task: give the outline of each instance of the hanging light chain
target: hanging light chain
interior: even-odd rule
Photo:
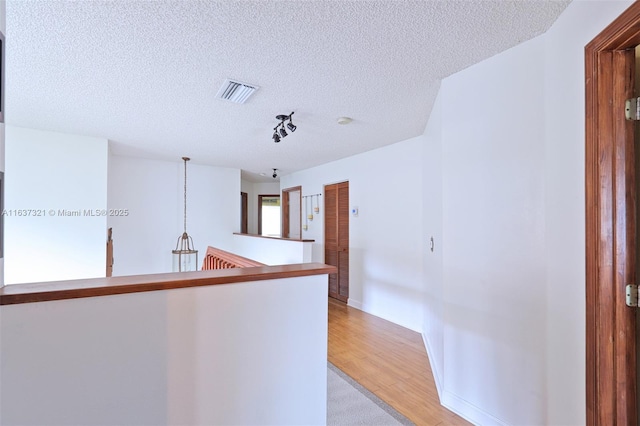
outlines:
[[[187,157],[182,157],[184,161],[184,232],[186,235],[187,223],[187,162],[191,159]]]

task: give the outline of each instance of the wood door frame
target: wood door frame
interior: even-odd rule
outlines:
[[[114,261],[113,250],[112,227],[110,227],[107,232],[106,253],[106,277],[112,277],[113,273],[113,267]]]
[[[289,193],[299,191],[300,193],[300,208],[301,216],[300,223],[302,228],[302,186],[296,186],[288,188],[282,190],[281,200],[282,222],[281,233],[283,238],[289,238],[290,233],[289,206]],[[302,236],[302,229],[300,229],[300,236]]]
[[[246,192],[241,192],[241,233],[248,233],[248,193]]]
[[[633,123],[624,119],[624,100],[633,96],[633,84],[635,64],[634,48],[640,43],[640,2],[635,2],[585,47],[586,125],[585,153],[586,267],[586,416],[588,425],[637,425],[636,333],[635,310],[625,306],[624,286],[635,281],[635,191],[634,138]]]
[[[280,194],[259,194],[258,197],[258,235],[262,235],[262,199],[265,198],[279,197],[281,201],[281,207],[282,205],[282,199]],[[282,214],[282,208],[281,210],[281,216]]]

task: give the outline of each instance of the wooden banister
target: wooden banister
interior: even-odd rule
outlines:
[[[219,249],[208,246],[202,265],[202,270],[228,269],[233,268],[240,268],[251,267],[266,266],[265,264]]]
[[[174,289],[277,279],[336,273],[336,267],[317,263],[302,263],[289,265],[267,266],[251,268],[236,268],[212,271],[201,271],[101,278],[11,285],[0,287],[0,305],[7,305],[72,299]]]

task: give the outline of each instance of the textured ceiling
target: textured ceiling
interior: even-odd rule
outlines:
[[[570,2],[566,1],[201,1],[188,0],[168,1],[59,1],[7,0],[7,36],[6,124],[107,138],[116,154],[180,161],[180,156],[189,155],[195,163],[238,168],[248,171],[247,177],[260,178],[259,174],[278,167],[281,175],[380,147],[422,134],[442,78],[544,32]],[[214,98],[226,77],[261,87],[246,104],[240,105]],[[293,112],[297,131],[276,144],[271,140],[276,115]],[[335,120],[343,115],[354,118],[350,125],[338,125]]]

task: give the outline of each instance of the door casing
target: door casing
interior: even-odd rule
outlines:
[[[636,209],[633,123],[625,120],[624,100],[633,96],[633,85],[635,61],[633,48],[640,43],[640,3],[634,3],[585,47],[586,129],[585,152],[586,232],[586,416],[588,425],[638,425],[636,363],[636,311],[625,304],[625,284],[635,282]]]
[[[282,214],[282,238],[290,238],[291,234],[290,205],[290,193],[295,192],[299,192],[300,196],[299,206],[297,210],[301,215],[302,209],[302,186],[298,186],[294,187],[288,188],[282,190],[281,202]],[[297,234],[302,236],[301,230],[301,222],[302,222],[301,218],[297,221],[300,227],[300,229],[297,229]]]
[[[244,192],[241,192],[241,233],[248,233],[248,193]]]

